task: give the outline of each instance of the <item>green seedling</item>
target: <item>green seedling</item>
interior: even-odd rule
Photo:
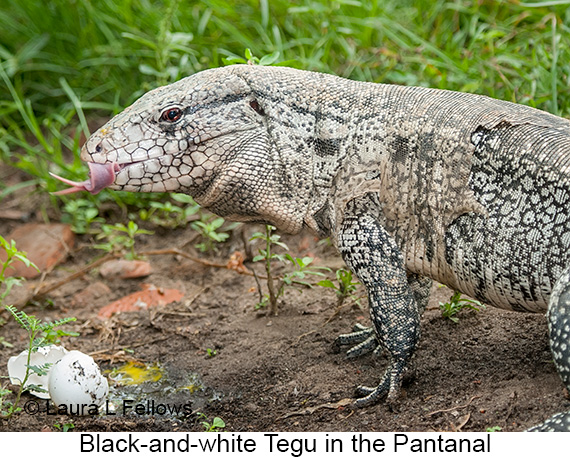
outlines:
[[[79,198],[66,202],[63,209],[62,222],[70,224],[73,231],[78,234],[84,234],[88,233],[93,223],[102,223],[106,220],[99,216],[99,210],[93,201]]]
[[[172,199],[187,206],[182,207],[174,204],[170,201],[163,202],[153,201],[150,202],[150,209],[145,208],[139,209],[139,216],[142,221],[149,221],[155,225],[171,229],[186,226],[190,220],[190,218],[198,213],[200,208],[189,195],[183,194],[172,194]]]
[[[314,259],[310,257],[296,258],[287,253],[281,254],[273,252],[273,247],[279,247],[286,250],[290,250],[284,242],[280,241],[280,236],[271,232],[277,229],[271,225],[265,225],[265,233],[261,232],[254,233],[250,240],[260,239],[265,241],[265,249],[259,249],[259,254],[253,258],[253,262],[264,261],[267,280],[268,295],[262,295],[259,281],[258,284],[261,298],[259,303],[256,305],[256,309],[264,308],[269,304],[269,313],[276,316],[278,306],[277,302],[279,297],[283,295],[285,286],[292,286],[296,284],[312,287],[313,285],[304,280],[309,275],[324,276],[323,270],[330,271],[327,267],[310,266]],[[294,268],[280,277],[275,276],[272,270],[272,261],[275,260],[282,263],[291,265]]]
[[[269,303],[270,309],[270,314],[277,314],[277,302],[278,296],[274,281],[271,265],[272,260],[284,261],[283,255],[272,252],[273,247],[280,247],[288,251],[288,246],[284,243],[280,241],[281,236],[271,233],[277,228],[271,225],[265,225],[265,232],[255,232],[250,239],[250,241],[258,239],[265,241],[265,249],[259,249],[259,254],[253,258],[253,262],[264,261],[267,278],[268,295],[262,295],[261,291],[261,287],[258,281],[258,287],[261,297],[260,302],[256,305],[256,309],[265,308]]]
[[[7,400],[8,396],[12,394],[11,390],[7,389],[9,382],[5,382],[0,388],[0,418],[7,419],[13,414],[14,410],[14,404]],[[16,409],[19,411],[21,409]]]
[[[124,253],[125,257],[130,260],[137,259],[138,257],[135,248],[135,236],[143,234],[153,234],[153,232],[139,228],[137,224],[133,221],[129,221],[127,225],[120,223],[112,225],[104,224],[101,228],[102,232],[95,237],[106,241],[92,247],[103,250],[110,253]]]
[[[217,251],[217,244],[226,241],[229,237],[229,231],[233,230],[238,225],[235,223],[231,224],[222,231],[220,230],[225,221],[223,218],[206,213],[202,213],[200,220],[191,223],[191,227],[200,234],[203,241],[195,245],[196,248],[202,252]]]
[[[486,430],[486,432],[490,433],[491,432],[497,432],[502,431],[502,427],[498,426],[494,426],[492,427],[488,427]]]
[[[360,304],[359,299],[356,295],[357,287],[360,283],[353,280],[352,272],[349,270],[339,269],[335,272],[337,284],[327,278],[318,282],[317,285],[322,287],[334,289],[337,297],[337,301],[336,308],[340,307],[349,296],[355,303]]]
[[[212,358],[216,356],[218,352],[214,349],[208,348],[206,349],[207,357]]]
[[[277,62],[280,56],[280,52],[276,51],[270,54],[265,55],[260,58],[256,57],[253,53],[250,48],[246,48],[244,54],[245,58],[237,56],[232,56],[222,59],[222,62],[226,65],[240,64],[244,64],[266,66],[274,65],[285,66],[295,63],[295,60],[283,61]]]
[[[72,422],[63,422],[61,423],[57,423],[53,424],[54,427],[62,432],[67,432],[72,429],[76,427],[75,426]]]
[[[13,268],[13,263],[18,261],[23,263],[28,267],[32,266],[34,268],[39,271],[36,265],[27,258],[26,253],[17,249],[16,243],[13,239],[9,241],[0,236],[0,248],[6,253],[6,259],[1,263],[0,272],[0,305],[4,305],[2,304],[11,291],[14,286],[20,285],[23,280],[19,277],[7,276],[8,269]],[[2,336],[0,339],[0,344],[5,347],[10,348],[14,346]],[[4,318],[0,317],[0,326],[5,325],[7,321]]]
[[[74,332],[61,329],[50,326],[46,326],[44,330],[42,346],[45,345],[56,345],[61,343],[61,337],[75,337],[79,336],[79,332]],[[69,321],[74,321],[76,318],[73,318]],[[67,322],[61,322],[66,324]],[[63,324],[57,324],[58,326]]]
[[[462,297],[461,292],[455,291],[449,301],[450,302],[442,303],[440,302],[439,306],[443,317],[449,319],[457,324],[459,321],[457,314],[464,310],[469,310],[480,311],[481,309],[485,309],[485,305],[481,304],[480,302],[475,300]]]
[[[13,287],[21,284],[22,279],[18,277],[7,276],[7,271],[9,268],[13,268],[12,264],[17,261],[22,262],[27,267],[32,267],[39,271],[36,265],[27,258],[26,253],[17,249],[15,240],[9,241],[0,236],[0,247],[6,254],[6,259],[1,263],[0,270],[0,304],[2,304],[5,299],[10,293]]]
[[[316,266],[312,265],[314,258],[306,256],[301,258],[293,257],[288,253],[284,255],[285,260],[291,264],[294,270],[286,273],[281,279],[282,283],[281,288],[285,286],[292,286],[295,284],[300,284],[308,287],[312,287],[312,284],[304,280],[308,275],[317,276],[325,276],[323,271],[330,271],[329,267]]]
[[[207,417],[204,413],[198,412],[197,414],[200,419],[204,419],[200,422],[204,428],[206,432],[217,432],[226,427],[225,423],[222,419],[218,417],[214,417],[211,423],[209,421]]]

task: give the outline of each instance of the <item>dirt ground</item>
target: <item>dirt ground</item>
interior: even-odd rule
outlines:
[[[229,431],[482,431],[495,426],[504,431],[521,431],[555,413],[570,409],[570,403],[554,368],[547,341],[547,330],[544,316],[501,311],[489,307],[477,313],[472,311],[462,313],[458,324],[442,318],[437,304],[450,298],[450,289],[434,287],[430,305],[422,320],[422,337],[415,358],[415,375],[404,383],[399,411],[393,412],[383,403],[363,409],[352,409],[349,404],[356,385],[375,385],[383,372],[386,360],[372,355],[350,360],[331,349],[335,336],[350,331],[354,323],[368,323],[367,301],[362,299],[362,308],[354,304],[344,307],[335,318],[335,293],[328,289],[287,290],[280,303],[280,314],[272,318],[254,308],[258,300],[255,278],[230,270],[208,267],[181,257],[163,255],[149,257],[154,273],[143,279],[102,279],[96,270],[53,291],[46,302],[27,306],[24,311],[51,320],[74,315],[78,320],[66,328],[80,332],[80,337],[64,340],[65,347],[91,353],[105,371],[116,368],[131,360],[160,365],[164,371],[163,379],[133,388],[112,385],[112,397],[122,406],[124,399],[145,405],[147,414],[123,413],[119,405],[113,415],[73,417],[48,414],[43,401],[37,414],[23,412],[0,424],[0,431],[56,431],[55,424],[74,424],[74,431],[203,431],[202,421],[221,417]],[[176,288],[184,292],[184,299],[160,308],[118,314],[106,320],[96,317],[99,309],[114,300],[138,290],[143,282],[163,288]],[[336,268],[343,265],[331,246],[319,244],[308,234],[282,238],[296,255],[316,255],[318,264]],[[195,235],[189,228],[173,230],[155,229],[155,235],[139,237],[138,250],[184,248],[195,253],[186,243]],[[44,283],[61,279],[96,259],[100,252],[86,247],[89,237],[79,237],[69,259],[44,278]],[[25,334],[10,318],[0,333],[14,348],[0,347],[0,375],[7,375],[6,360],[25,348]],[[217,254],[206,258],[225,263],[234,250],[244,251],[241,237],[233,236]],[[104,282],[112,292],[77,301],[77,294],[96,282]],[[0,233],[5,235],[23,221],[2,218],[2,205],[14,205],[14,197],[0,203]],[[151,410],[152,405],[191,405],[191,410],[180,414],[160,414],[162,410]],[[34,197],[26,205],[33,219],[38,217],[41,200]],[[248,263],[248,267],[262,273],[261,265]],[[28,286],[37,287],[40,279],[28,281]],[[21,404],[36,398],[26,393]]]

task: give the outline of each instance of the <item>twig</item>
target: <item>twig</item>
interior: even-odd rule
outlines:
[[[166,311],[161,311],[158,313],[162,315],[173,316],[189,317],[196,318],[200,318],[207,317],[207,314],[203,313],[184,312]]]
[[[263,294],[261,284],[259,280],[259,278],[255,270],[252,270],[257,286],[259,297],[259,303],[262,303],[263,301]]]
[[[172,249],[165,249],[145,251],[139,253],[140,256],[166,255],[178,255],[189,259],[197,263],[207,266],[218,268],[227,268],[228,265],[209,261],[193,256],[173,247]]]
[[[339,315],[343,307],[350,307],[354,304],[354,300],[353,302],[343,303],[341,301],[341,304],[336,306],[334,311],[332,315],[322,324],[322,327],[326,326],[329,323]]]
[[[292,344],[291,343],[291,347],[296,347],[304,337],[308,336],[317,332],[317,330],[310,330],[312,331],[306,332],[304,333],[299,336],[298,337],[296,342]],[[327,323],[323,324],[324,325]]]
[[[58,281],[38,287],[25,302],[28,302],[37,299],[70,282],[83,276],[93,269],[110,260],[122,257],[122,254],[117,253],[115,254],[108,254],[81,269]],[[267,279],[267,276],[257,274],[246,268],[236,268],[232,267],[230,262],[225,264],[213,262],[196,257],[174,248],[174,249],[153,250],[140,252],[139,255],[143,256],[164,255],[178,255],[200,264],[208,267],[228,269],[236,272],[236,273],[263,279]],[[282,281],[282,277],[276,277],[277,281]],[[300,283],[302,285],[306,286],[306,284]]]
[[[164,255],[178,255],[191,260],[197,263],[210,267],[228,269],[235,271],[240,274],[251,276],[255,276],[254,273],[249,270],[245,269],[236,269],[229,267],[227,263],[225,264],[213,262],[196,257],[174,248],[174,249],[153,250],[140,252],[139,255],[143,256]],[[263,279],[267,278],[264,276],[258,276]]]
[[[439,413],[448,412],[456,410],[465,408],[469,406],[470,406],[474,399],[481,398],[480,394],[479,396],[473,396],[469,401],[469,402],[464,405],[440,410],[433,411],[427,414],[427,416],[431,416]]]
[[[294,416],[307,415],[313,414],[316,411],[322,409],[337,409],[345,407],[353,403],[353,399],[349,398],[344,398],[335,403],[327,403],[319,405],[313,407],[309,407],[302,410],[291,412],[276,419],[281,420],[287,419]]]
[[[122,256],[119,254],[109,254],[101,258],[86,266],[74,273],[60,280],[43,286],[33,293],[33,295],[30,300],[36,299],[62,286],[67,283],[83,276],[93,269],[104,263],[108,261]]]

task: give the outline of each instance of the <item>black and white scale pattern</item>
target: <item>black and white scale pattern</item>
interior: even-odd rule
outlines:
[[[207,70],[147,94],[91,136],[81,155],[85,161],[117,164],[118,171],[113,188],[138,192],[167,191],[186,192],[215,213],[234,220],[267,222],[293,234],[307,226],[321,236],[330,236],[349,266],[368,290],[373,329],[360,328],[337,339],[337,344],[357,345],[347,353],[352,356],[381,348],[389,354],[390,362],[377,387],[358,389],[357,405],[368,405],[387,395],[391,402],[397,398],[403,373],[418,342],[420,317],[426,305],[431,278],[500,308],[548,313],[551,345],[555,362],[565,384],[569,386],[569,308],[570,226],[568,206],[570,195],[570,122],[528,107],[475,95],[430,89],[354,82],[333,76],[284,68],[246,65]],[[553,418],[552,429],[568,426],[568,415]]]
[[[418,341],[420,328],[419,322],[420,313],[406,274],[403,257],[397,245],[375,219],[357,201],[351,201],[347,210],[347,214],[343,221],[338,243],[341,255],[351,270],[355,272],[362,283],[367,289],[371,306],[370,315],[380,344],[389,356],[390,364],[380,384],[381,388],[358,387],[358,391],[363,398],[356,401],[357,406],[365,406],[376,402],[379,398],[387,393],[389,401],[396,401],[404,369],[408,364]]]
[[[569,176],[565,169],[570,169],[570,142],[569,133],[536,126],[523,125],[519,126],[499,125],[493,129],[478,128],[471,137],[475,148],[470,184],[477,199],[486,210],[486,215],[469,213],[459,217],[449,226],[445,240],[447,259],[454,267],[460,288],[465,284],[471,295],[499,307],[521,311],[542,312],[547,308],[552,288],[570,261],[570,197]],[[550,161],[557,156],[549,154],[553,146],[569,153],[555,164]],[[505,151],[519,151],[507,160],[502,160]]]

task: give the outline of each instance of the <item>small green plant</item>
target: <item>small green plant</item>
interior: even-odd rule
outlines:
[[[449,301],[450,302],[442,303],[440,302],[439,306],[443,317],[449,319],[457,324],[459,321],[457,314],[463,310],[468,309],[476,311],[480,311],[481,309],[485,309],[485,305],[482,304],[478,301],[462,297],[461,292],[455,291]]]
[[[56,330],[55,326],[51,326],[47,325],[43,331],[43,337],[42,346],[47,345],[55,345],[61,343],[61,337],[75,337],[80,336],[78,332],[69,331],[58,328]],[[70,321],[74,321],[76,319],[72,317]],[[62,325],[61,323],[56,326]],[[66,323],[67,322],[61,322]]]
[[[5,299],[10,293],[13,287],[21,284],[22,278],[10,276],[7,276],[7,270],[12,267],[13,262],[19,261],[23,263],[27,266],[31,266],[37,269],[37,267],[26,257],[26,253],[18,250],[15,241],[13,240],[8,241],[1,236],[0,237],[0,247],[6,254],[6,259],[2,262],[0,270],[0,305],[2,305]],[[0,344],[5,347],[11,348],[14,346],[2,336],[0,336]],[[2,399],[6,394],[6,390],[2,389],[0,392],[0,411],[1,409]],[[4,318],[0,317],[0,326],[5,325],[7,321]]]
[[[102,232],[95,237],[98,239],[105,239],[104,243],[94,245],[95,248],[103,250],[110,253],[124,252],[127,259],[132,260],[138,258],[135,248],[135,236],[143,234],[153,234],[153,232],[139,228],[137,224],[133,221],[129,221],[126,226],[120,222],[113,225],[104,224],[101,228]]]
[[[75,426],[73,423],[74,422],[63,422],[61,423],[57,423],[53,424],[54,427],[63,432],[67,432],[72,429],[76,427]]]
[[[336,278],[338,285],[336,285],[333,281],[326,279],[318,282],[317,285],[323,287],[333,289],[337,296],[337,308],[341,306],[348,297],[351,297],[355,303],[359,304],[359,298],[355,295],[359,281],[353,281],[352,271],[340,268],[336,272]]]
[[[24,311],[18,311],[14,306],[6,305],[5,308],[22,328],[27,331],[28,339],[27,360],[24,378],[20,380],[20,385],[15,399],[13,403],[6,402],[6,407],[3,401],[0,401],[2,407],[0,411],[1,416],[5,419],[9,419],[13,414],[21,410],[18,406],[21,396],[26,391],[45,392],[45,389],[33,384],[27,384],[29,378],[32,373],[42,376],[47,375],[51,363],[39,365],[30,365],[30,361],[32,353],[37,352],[39,348],[53,343],[54,339],[54,335],[63,336],[77,336],[76,332],[54,331],[55,328],[76,320],[74,317],[65,318],[51,322],[42,322],[34,316],[26,314]],[[6,389],[3,389],[0,395],[7,396]]]
[[[202,419],[201,423],[204,428],[206,432],[216,432],[226,427],[225,423],[222,419],[218,417],[214,417],[211,423],[209,421],[206,415],[201,412],[196,413],[200,419]]]
[[[187,205],[183,207],[179,206],[169,201],[164,202],[150,201],[150,209],[144,208],[140,209],[139,214],[140,219],[144,221],[149,221],[158,226],[164,227],[172,229],[186,226],[190,218],[198,212],[200,208],[189,195],[176,193],[171,196],[174,201]]]
[[[191,227],[201,235],[202,241],[194,246],[202,252],[214,251],[217,250],[217,244],[226,241],[229,237],[229,231],[233,230],[238,224],[232,224],[223,231],[220,230],[225,221],[223,218],[206,213],[202,213],[200,220],[191,223]]]
[[[7,276],[7,269],[12,268],[12,264],[17,261],[24,263],[27,267],[31,266],[38,270],[37,266],[27,258],[26,253],[17,249],[16,244],[14,240],[7,241],[0,235],[0,248],[5,251],[7,258],[1,263],[0,270],[0,304],[2,304],[4,300],[9,294],[14,286],[21,284],[23,278]]]
[[[265,249],[259,249],[259,254],[253,258],[253,262],[264,261],[267,278],[268,295],[264,295],[256,306],[256,309],[265,308],[269,303],[269,312],[274,316],[277,312],[277,300],[280,295],[280,287],[275,288],[274,278],[271,266],[272,260],[277,260],[284,263],[284,255],[272,252],[273,246],[278,246],[288,251],[288,246],[284,243],[280,241],[281,236],[271,233],[277,228],[271,225],[265,225],[265,233],[261,232],[254,233],[250,239],[250,241],[257,239],[265,240]],[[261,288],[258,282],[258,286],[261,294]]]
[[[281,288],[285,286],[292,286],[295,284],[300,284],[308,287],[312,287],[312,284],[304,280],[307,275],[320,276],[324,276],[323,271],[330,271],[329,267],[316,266],[312,265],[314,258],[306,256],[301,258],[297,257],[293,257],[288,253],[284,255],[285,260],[293,266],[293,270],[286,273],[284,275],[281,279],[282,283]]]
[[[103,217],[99,217],[99,210],[93,201],[79,198],[78,199],[70,200],[66,202],[63,209],[62,222],[70,224],[73,231],[78,234],[83,234],[88,233],[92,224],[97,223],[102,223],[105,221]]]
[[[12,391],[7,388],[8,383],[6,383],[0,387],[0,418],[7,418],[8,414],[12,415],[13,404],[6,400],[8,396],[12,394]]]
[[[486,430],[486,432],[490,433],[491,432],[497,432],[502,431],[502,427],[498,426],[494,426],[492,427],[488,427]]]
[[[261,58],[256,57],[253,53],[250,48],[246,48],[244,54],[245,58],[237,56],[232,56],[222,59],[222,61],[225,65],[242,64],[248,64],[264,66],[276,65],[283,66],[287,66],[295,62],[295,60],[277,62],[280,56],[280,52],[276,51],[270,54],[262,56]]]
[[[249,241],[260,239],[265,241],[265,249],[259,249],[259,254],[253,258],[253,262],[264,261],[267,278],[268,295],[263,295],[255,309],[265,308],[269,304],[269,313],[273,315],[277,314],[277,300],[284,292],[285,286],[291,286],[294,284],[301,284],[305,286],[313,286],[304,280],[307,275],[315,275],[324,276],[323,270],[331,271],[326,267],[320,267],[310,266],[315,259],[308,257],[296,258],[287,253],[281,254],[273,252],[273,247],[280,247],[286,250],[290,250],[284,242],[280,241],[280,236],[273,233],[277,228],[271,225],[265,225],[265,232],[257,232],[253,234]],[[273,260],[292,265],[293,270],[286,273],[281,277],[275,277],[272,270],[272,262]],[[258,286],[261,290],[259,283]]]
[[[217,350],[209,348],[206,349],[207,357],[212,358],[216,356],[218,352]]]

